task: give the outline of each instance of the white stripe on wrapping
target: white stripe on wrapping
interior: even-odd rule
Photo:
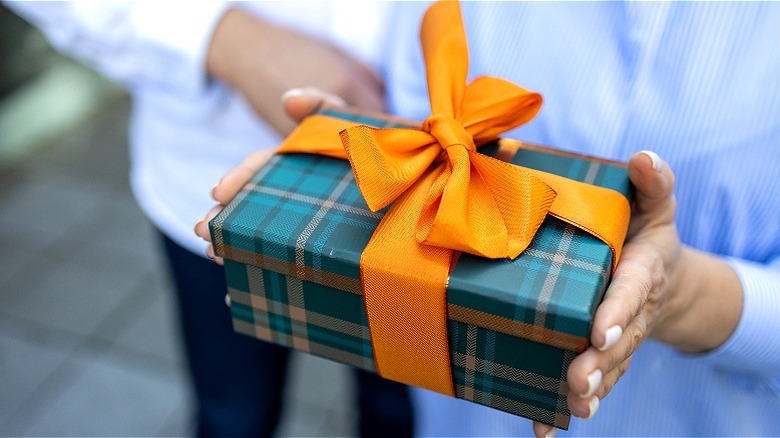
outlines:
[[[256,192],[263,193],[282,198],[303,202],[314,205],[319,205],[324,207],[326,203],[330,203],[327,209],[334,209],[366,217],[377,219],[381,219],[383,214],[345,204],[335,203],[333,199],[324,200],[320,198],[290,192],[283,190],[260,186],[255,186],[250,189]],[[349,173],[345,175],[351,178],[353,174]]]
[[[322,203],[321,207],[306,226],[296,240],[295,255],[296,276],[286,276],[286,282],[289,306],[287,315],[291,321],[293,346],[298,350],[309,351],[310,346],[307,337],[305,305],[303,295],[303,283],[300,278],[304,276],[305,260],[305,247],[309,238],[331,208],[335,205],[335,201],[345,190],[353,179],[352,173],[347,173],[342,178],[327,200]]]
[[[575,259],[567,258],[561,262],[562,264],[593,272],[599,272],[606,273],[606,270],[601,266]],[[525,250],[523,254],[526,254],[537,258],[549,260],[555,260],[556,254],[546,252],[531,248]]]
[[[600,162],[594,161],[590,161],[590,163],[583,182],[589,184],[594,184],[596,177],[601,166]]]
[[[317,202],[321,207],[306,226],[296,241],[295,254],[295,263],[297,267],[301,267],[305,266],[305,246],[308,239],[320,223],[322,219],[327,213],[331,209],[338,206],[335,201],[345,190],[353,179],[352,173],[346,173],[327,200]],[[304,275],[300,273],[299,277]]]
[[[551,298],[562,267],[567,258],[566,255],[571,244],[575,229],[572,225],[567,224],[565,228],[557,249],[556,254],[553,256],[552,263],[548,272],[537,302],[534,323],[535,326],[544,327],[545,325],[548,307]]]

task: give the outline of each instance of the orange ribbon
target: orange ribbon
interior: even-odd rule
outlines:
[[[617,192],[504,162],[475,152],[478,147],[497,139],[500,134],[533,119],[542,104],[540,95],[499,78],[482,76],[467,85],[468,49],[458,2],[439,2],[430,7],[423,20],[420,34],[426,65],[432,115],[423,122],[422,129],[379,129],[366,126],[353,126],[345,121],[320,115],[307,118],[284,143],[278,152],[309,152],[349,159],[359,187],[369,207],[375,211],[393,203],[361,256],[361,275],[377,369],[383,377],[454,396],[447,341],[446,288],[453,251],[463,251],[490,258],[515,258],[528,246],[547,213],[592,233],[609,244],[615,254],[613,266],[617,261],[628,226],[630,211],[627,199]],[[340,130],[341,142],[333,138]]]

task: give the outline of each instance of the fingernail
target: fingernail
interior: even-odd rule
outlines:
[[[281,97],[281,102],[284,103],[288,98],[293,97],[301,96],[305,94],[305,91],[301,88],[292,88],[283,93]]]
[[[588,420],[592,418],[596,413],[599,407],[600,401],[598,397],[594,396],[595,397],[592,397],[588,404],[589,406],[589,413],[588,417],[584,418],[584,420]]]
[[[660,157],[654,152],[649,150],[643,150],[639,152],[642,153],[649,157],[651,160],[653,169],[660,173],[662,170],[662,161]]]
[[[586,398],[590,397],[594,394],[601,384],[602,378],[602,373],[600,369],[597,369],[591,373],[587,376],[588,384],[588,389],[586,393],[580,395],[581,398]]]
[[[224,299],[226,306],[230,307],[232,302],[229,294],[225,294],[225,298]]]
[[[556,436],[558,429],[554,427],[552,427],[544,434],[545,438],[553,438]]]
[[[615,325],[606,330],[605,335],[605,342],[603,346],[598,348],[599,351],[605,351],[613,347],[618,341],[621,337],[623,332],[621,326]]]

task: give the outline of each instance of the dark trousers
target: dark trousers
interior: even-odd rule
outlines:
[[[163,244],[176,289],[184,343],[197,397],[198,423],[198,436],[270,437],[279,423],[285,379],[290,353],[288,349],[233,332],[229,311],[224,302],[226,284],[223,268],[181,247],[163,235]],[[356,369],[357,406],[360,435],[364,437],[398,437],[411,436],[413,427],[412,410],[408,391],[405,386]]]

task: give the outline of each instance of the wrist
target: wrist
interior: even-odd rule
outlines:
[[[669,292],[661,314],[658,319],[651,334],[653,338],[673,346],[684,352],[691,353],[699,353],[712,350],[723,344],[731,335],[736,327],[742,312],[742,289],[738,276],[723,259],[683,246],[669,281]]]

